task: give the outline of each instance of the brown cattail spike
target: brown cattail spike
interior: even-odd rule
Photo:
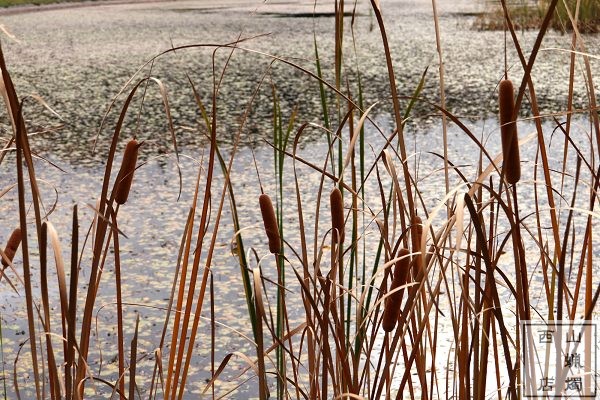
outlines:
[[[276,254],[280,253],[281,249],[281,241],[276,217],[273,205],[269,196],[265,194],[261,194],[259,198],[259,202],[264,225],[269,244],[269,249],[271,253]]]
[[[20,228],[16,228],[12,233],[10,237],[4,250],[6,256],[11,263],[13,259],[20,244],[22,239],[22,236]],[[2,264],[4,267],[8,267],[9,263],[3,256],[2,258]]]
[[[399,316],[403,290],[402,289],[392,293],[386,298],[382,324],[383,329],[387,332],[391,332],[395,326]],[[410,263],[409,250],[402,248],[398,251],[397,258],[402,258],[395,263],[394,274],[390,290],[390,292],[406,284],[408,279],[410,268]]]
[[[125,151],[121,167],[117,176],[115,201],[119,204],[123,204],[127,201],[131,186],[136,165],[138,153],[138,149],[140,145],[137,140],[133,139],[128,142]]]
[[[517,183],[520,179],[520,160],[517,127],[516,122],[514,119],[514,92],[511,80],[503,80],[499,86],[499,103],[503,160],[503,168],[507,182],[511,184]]]
[[[330,203],[332,222],[332,234],[333,242],[338,244],[342,244],[344,240],[345,236],[344,223],[345,217],[343,201],[341,192],[338,188],[334,188],[330,195]]]
[[[414,253],[419,253],[422,251],[421,247],[421,243],[423,231],[423,227],[421,218],[415,214],[411,221],[411,237],[412,249]],[[413,273],[415,277],[419,275],[418,274],[423,268],[423,260],[420,253],[415,255],[414,269]]]

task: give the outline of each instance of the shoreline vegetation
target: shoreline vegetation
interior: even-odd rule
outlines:
[[[71,8],[88,7],[113,4],[112,5],[122,4],[147,3],[157,2],[161,0],[0,0],[0,15],[6,15],[47,10],[51,10]]]
[[[57,231],[53,212],[40,189],[39,169],[54,167],[37,153],[40,135],[32,134],[31,106],[11,78],[11,62],[0,49],[0,92],[5,107],[0,166],[11,182],[0,188],[0,212],[15,229],[0,252],[4,265],[0,283],[18,293],[26,313],[27,332],[14,362],[14,373],[6,372],[4,382],[19,398],[65,400],[103,397],[124,400],[143,398],[175,400],[192,397],[191,386],[199,381],[191,371],[201,352],[206,354],[201,392],[213,398],[231,398],[244,382],[251,382],[260,399],[496,399],[549,396],[550,389],[540,389],[536,373],[556,368],[556,385],[567,369],[550,363],[549,347],[539,351],[521,324],[532,319],[553,327],[553,321],[593,319],[598,313],[598,233],[600,129],[592,55],[585,52],[587,36],[572,34],[568,100],[561,111],[550,113],[537,102],[535,67],[557,0],[550,1],[533,44],[521,41],[509,14],[505,15],[515,56],[513,69],[499,63],[495,93],[500,119],[480,133],[446,106],[443,34],[435,0],[431,3],[439,79],[429,78],[440,96],[424,96],[425,73],[409,97],[400,95],[402,64],[394,59],[389,42],[403,38],[389,36],[385,27],[397,22],[385,14],[389,2],[373,0],[369,4],[376,21],[371,38],[380,48],[379,62],[386,67],[386,90],[375,102],[365,102],[362,89],[371,83],[361,75],[368,61],[359,61],[356,50],[353,3],[335,0],[332,24],[336,34],[326,47],[314,32],[314,65],[300,65],[295,60],[252,49],[252,38],[240,35],[234,42],[174,46],[147,61],[146,67],[192,49],[213,62],[209,76],[188,75],[189,89],[197,106],[198,128],[193,133],[207,137],[202,146],[185,149],[195,157],[195,171],[181,170],[174,104],[163,81],[140,68],[117,95],[119,116],[114,127],[103,119],[96,146],[105,156],[104,177],[89,219],[74,204],[67,229]],[[137,156],[153,144],[144,129],[127,130],[141,120],[146,92],[160,95],[181,189],[194,193],[178,226],[180,236],[176,262],[166,262],[162,277],[164,322],[153,328],[143,322],[144,299],[129,304],[121,272],[130,254],[126,246],[140,238],[124,234],[137,212],[129,194],[144,163]],[[224,149],[219,133],[223,120],[232,117],[218,112],[227,95],[223,85],[237,58],[257,54],[269,61],[249,98],[236,98],[242,112],[232,148]],[[265,86],[271,92],[272,130],[264,146],[273,152],[269,169],[238,170],[241,132],[252,125],[259,90]],[[282,89],[269,79],[274,64],[310,80],[320,109],[316,115],[281,108]],[[215,290],[213,275],[223,258],[233,268],[249,329],[239,333],[225,315],[215,315],[215,305],[231,300]],[[441,141],[434,149],[422,140],[411,146],[409,121],[418,102],[437,114]],[[578,371],[579,386],[567,386],[566,395],[589,394],[596,388],[591,353],[586,352]],[[250,347],[220,357],[215,352],[220,337],[235,334],[245,337]],[[326,148],[326,155],[299,151],[305,134],[312,129]],[[582,110],[573,108],[575,82],[585,81],[589,101]],[[111,341],[98,356],[98,324],[115,328]],[[243,203],[252,203],[265,229],[260,229],[236,208]],[[371,117],[384,102],[392,109],[389,125],[384,126]],[[425,153],[437,157],[423,177],[415,160]],[[531,112],[534,132],[518,132],[526,108]],[[459,154],[453,154],[450,143],[459,135],[467,143]],[[231,246],[221,246],[219,234],[228,227],[232,231]],[[138,339],[144,328],[158,332],[150,344]],[[113,373],[103,369],[102,354],[113,354]],[[489,144],[487,134],[501,138],[502,152]],[[200,78],[211,82],[209,93],[197,91]],[[114,293],[114,302],[101,304],[99,294]],[[232,371],[234,388],[219,386]],[[247,187],[234,184],[233,176],[245,176]],[[426,184],[436,185],[442,196],[429,194]],[[369,141],[366,132],[377,133],[380,142]],[[250,186],[261,195],[245,196]],[[102,308],[112,319],[97,318]],[[243,367],[234,369],[232,360],[242,360]],[[587,123],[575,123],[574,114],[580,115]],[[585,335],[585,345],[592,348],[591,336]],[[460,130],[450,136],[449,126]]]
[[[21,7],[32,6],[38,6],[54,4],[68,4],[81,3],[81,0],[21,0],[0,0],[0,7],[3,8]],[[95,0],[86,0],[89,2]]]
[[[579,33],[600,33],[600,0],[567,0],[566,5],[561,0],[557,6],[549,27],[562,32],[572,32],[575,19],[577,14],[577,25]],[[549,5],[549,0],[520,0],[509,7],[510,16],[515,30],[535,30],[540,28]],[[484,11],[476,17],[473,27],[478,30],[503,30],[507,27],[504,11],[499,2],[487,2]],[[578,5],[579,13],[574,13]]]

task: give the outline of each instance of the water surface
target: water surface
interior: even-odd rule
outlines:
[[[143,106],[137,95],[126,118],[120,149],[132,134],[145,141],[132,195],[119,214],[120,227],[128,237],[121,240],[123,278],[125,302],[127,341],[132,335],[136,313],[141,315],[139,353],[147,356],[141,363],[140,388],[147,387],[171,284],[184,223],[191,202],[198,165],[206,151],[206,130],[188,80],[192,80],[204,104],[211,105],[213,46],[176,50],[145,65],[152,57],[173,47],[195,44],[226,44],[241,38],[257,37],[241,44],[231,58],[218,95],[218,138],[227,159],[247,108],[251,111],[240,134],[242,139],[233,166],[232,177],[245,244],[262,256],[268,254],[256,202],[261,191],[252,158],[254,153],[265,192],[276,195],[271,148],[264,142],[272,139],[273,86],[286,123],[295,107],[297,123],[322,123],[318,83],[297,68],[273,60],[273,56],[282,57],[314,73],[315,68],[314,38],[316,34],[324,77],[333,82],[333,6],[298,3],[243,1],[211,2],[192,0],[188,1],[93,5],[0,15],[0,22],[15,38],[1,38],[6,61],[20,96],[40,95],[60,119],[30,98],[24,109],[30,131],[33,150],[62,168],[62,172],[41,159],[35,163],[46,205],[58,205],[50,218],[67,246],[72,204],[79,205],[82,236],[94,215],[91,210],[101,190],[104,162],[115,122],[130,85],[107,113],[110,103],[133,75],[133,83],[149,74],[165,84],[179,149],[183,184],[180,198],[177,165],[163,103],[155,83],[148,85]],[[493,156],[499,154],[495,88],[504,71],[504,36],[497,32],[479,32],[469,29],[480,3],[440,1],[440,21],[445,58],[447,108],[464,120]],[[423,98],[433,103],[439,102],[437,57],[430,1],[397,0],[382,3],[400,94],[410,97],[427,67]],[[255,354],[252,345],[237,332],[251,337],[237,259],[231,250],[231,216],[226,198],[217,244],[217,256],[212,267],[216,298],[216,320],[228,326],[217,326],[216,361],[233,351]],[[345,68],[354,91],[360,73],[366,107],[378,101],[372,112],[374,122],[385,136],[391,134],[389,88],[379,33],[366,3],[359,3],[354,24],[356,43],[352,44],[349,18],[346,25]],[[431,106],[419,101],[405,130],[411,169],[418,170],[419,186],[430,210],[444,198],[442,162],[434,153],[442,151],[440,118]],[[109,261],[103,274],[91,368],[112,379],[117,369],[115,357],[114,267]],[[569,54],[550,50],[540,52],[533,72],[539,104],[546,114],[566,108]],[[4,367],[10,372],[19,344],[26,338],[21,298],[3,287]],[[475,179],[478,148],[460,129],[451,125],[449,157],[471,180]],[[206,323],[202,327],[189,384],[191,397],[210,375],[210,332]],[[328,148],[322,129],[309,128],[301,141],[300,156],[321,166]],[[284,184],[287,236],[298,247],[297,217],[290,159]],[[18,224],[16,193],[13,189],[0,198],[0,241]],[[308,221],[313,214],[320,174],[306,167],[298,167]],[[531,205],[535,146],[531,143],[523,151],[525,186],[521,200]],[[371,123],[367,125],[367,165],[385,142]],[[10,153],[0,166],[1,189],[16,182],[14,156]],[[218,387],[222,393],[236,384],[227,382],[245,366],[234,358]],[[549,31],[543,48],[569,48],[570,37]],[[17,376],[22,386],[33,387],[27,362],[18,362]],[[377,183],[369,179],[366,202],[379,209]],[[558,150],[561,138],[549,120],[543,125],[549,141]],[[576,119],[578,139],[584,148],[589,125],[584,117]],[[230,396],[242,399],[255,393],[255,383],[251,380]],[[517,83],[520,78],[518,58],[509,50],[510,75]],[[220,200],[223,178],[218,174],[213,189],[213,211]],[[582,79],[578,79],[574,98],[580,106],[587,98]],[[327,204],[320,211],[324,216],[318,231],[319,238],[328,232]],[[590,53],[599,54],[598,36],[585,36]],[[229,52],[220,48],[215,61],[217,77]],[[519,33],[524,48],[530,48],[536,36],[530,32]],[[90,268],[85,256],[81,272],[82,295]],[[530,121],[520,124],[522,137],[535,131]],[[264,260],[265,275],[275,277],[269,256]],[[362,227],[369,236],[378,237],[375,225]],[[249,101],[268,69],[266,76],[251,107]],[[592,73],[598,76],[599,62],[591,59]],[[562,153],[551,154],[553,164],[562,162]],[[460,176],[452,175],[452,185],[460,185]],[[103,129],[99,130],[104,114],[108,113]],[[334,186],[326,181],[325,194]],[[330,109],[332,122],[338,118]],[[290,270],[288,281],[296,279]]]

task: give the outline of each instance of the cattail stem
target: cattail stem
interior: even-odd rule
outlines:
[[[10,237],[4,250],[4,253],[7,259],[2,256],[2,265],[7,268],[11,262],[12,262],[20,244],[22,239],[22,236],[20,228],[15,228]]]
[[[265,231],[268,239],[270,252],[274,254],[279,254],[281,250],[281,241],[276,217],[273,205],[270,198],[267,194],[261,194],[259,198],[259,202],[264,225]]]
[[[119,205],[123,204],[127,201],[131,187],[138,155],[138,150],[141,144],[136,140],[132,138],[127,144],[121,166],[115,183],[116,189],[115,200]]]
[[[520,169],[520,160],[517,127],[516,122],[513,118],[514,112],[514,89],[511,81],[506,79],[501,81],[499,88],[499,103],[502,145],[503,157],[503,169],[507,182],[511,184],[517,183],[520,179],[521,172]]]

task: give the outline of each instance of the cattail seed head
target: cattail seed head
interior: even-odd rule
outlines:
[[[395,326],[399,316],[403,290],[402,289],[390,294],[386,299],[382,323],[383,329],[387,332],[391,332]],[[390,291],[392,291],[406,284],[409,276],[410,266],[409,250],[402,248],[398,252],[397,257],[401,259],[396,262],[394,268],[394,273]]]
[[[330,203],[332,223],[332,236],[333,242],[338,244],[342,244],[344,240],[345,236],[344,222],[345,218],[344,207],[342,195],[338,188],[334,188],[330,195]]]
[[[123,204],[127,201],[131,186],[136,165],[138,153],[138,149],[140,145],[137,140],[133,139],[127,143],[122,162],[121,167],[117,176],[115,201],[119,204]]]
[[[10,237],[4,250],[4,253],[11,263],[21,242],[22,236],[20,228],[16,228],[12,233]],[[8,267],[9,263],[2,256],[2,264],[4,267]]]
[[[412,239],[413,251],[418,251],[420,244],[423,232],[423,228],[422,219],[416,214],[411,220],[411,234]]]
[[[270,252],[274,254],[280,253],[281,249],[281,241],[275,212],[270,197],[266,194],[261,194],[259,198],[259,202],[264,225],[265,231],[268,239]]]
[[[501,132],[503,159],[503,169],[508,183],[515,184],[520,180],[521,171],[520,170],[520,160],[517,127],[516,122],[513,118],[514,112],[514,90],[511,80],[502,80],[499,86],[499,103]]]
[[[415,215],[411,221],[411,237],[412,249],[414,253],[418,253],[422,251],[421,247],[421,243],[423,231],[423,227],[422,220],[419,216]],[[413,275],[417,276],[419,272],[423,269],[423,260],[420,254],[416,254],[415,257],[415,261],[413,266],[414,270]]]

